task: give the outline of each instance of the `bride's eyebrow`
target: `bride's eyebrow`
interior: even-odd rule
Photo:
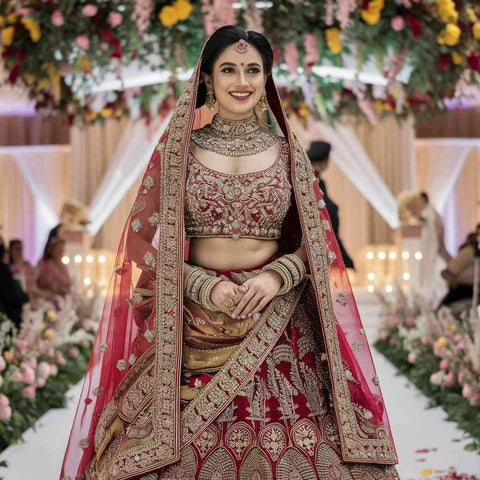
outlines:
[[[221,68],[225,66],[229,66],[236,67],[237,65],[237,64],[230,62],[224,62],[218,67]],[[260,64],[256,63],[257,62],[252,62],[247,65],[247,67],[255,66],[260,67]]]

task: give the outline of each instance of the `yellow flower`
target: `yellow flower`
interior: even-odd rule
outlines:
[[[329,28],[325,31],[327,44],[330,50],[334,54],[339,54],[342,50],[342,46],[341,31],[337,28]]]
[[[117,108],[114,113],[115,117],[119,118],[122,117],[122,116],[124,112],[122,108]]]
[[[111,116],[113,112],[113,110],[112,109],[108,107],[105,107],[101,109],[100,114],[103,118],[107,118]]]
[[[45,78],[41,78],[38,83],[38,87],[40,90],[44,90],[48,88],[49,84],[49,80]]]
[[[0,15],[0,27],[3,27],[5,25],[5,21],[4,17]]]
[[[453,64],[457,65],[461,65],[463,63],[464,59],[464,57],[460,54],[457,52],[452,52],[451,56]]]
[[[35,43],[39,41],[41,37],[41,31],[39,26],[35,20],[31,17],[24,17],[21,21],[28,30],[31,38],[34,43],[35,41]]]
[[[470,22],[472,22],[472,23],[477,21],[477,17],[473,9],[474,8],[468,7],[465,10],[468,16]]]
[[[364,10],[361,10],[361,15],[364,21],[369,24],[372,25],[379,23],[381,11],[384,6],[384,0],[371,0],[368,5],[368,8]]]
[[[190,15],[193,9],[193,7],[191,3],[187,0],[177,0],[173,5],[174,9],[175,8],[177,15],[179,21],[187,19]]]
[[[437,0],[438,10],[439,15],[444,23],[450,22],[456,22],[458,19],[458,13],[455,8],[455,4],[453,0]]]
[[[85,119],[90,122],[91,121],[92,121],[97,117],[97,113],[96,112],[92,110],[88,110],[85,114]]]
[[[24,81],[28,84],[30,84],[34,83],[35,79],[36,78],[34,74],[28,73],[26,74],[24,74],[23,77]]]
[[[18,18],[18,14],[16,13],[12,13],[6,16],[7,20],[7,21],[12,24],[16,23],[16,22]]]
[[[43,332],[43,337],[46,339],[48,339],[52,337],[53,335],[53,331],[52,329],[48,329]]]
[[[446,330],[449,332],[455,332],[456,330],[456,326],[452,324],[450,324],[446,326]],[[459,56],[462,61],[463,61],[463,56],[455,52],[453,52],[452,55],[452,61],[453,59],[453,55],[454,53]],[[455,64],[455,61],[454,62]]]
[[[461,31],[459,27],[453,23],[448,23],[445,29],[445,43],[449,46],[453,46],[457,44],[459,40],[461,33]]]
[[[11,45],[13,39],[14,31],[14,27],[7,27],[2,30],[2,45],[7,46]]]
[[[424,469],[423,469],[421,473],[423,477],[424,476],[428,476],[432,474],[432,469],[428,468]]]
[[[448,340],[444,337],[443,336],[438,338],[437,342],[436,342],[439,347],[444,347],[448,344]]]
[[[303,105],[299,107],[299,113],[301,117],[307,117],[309,114],[309,108],[307,106]]]
[[[81,57],[80,58],[80,66],[81,70],[85,73],[90,73],[92,70],[92,65],[87,54],[85,54]]]
[[[163,25],[166,26],[171,26],[175,24],[179,21],[179,16],[178,18],[177,10],[172,6],[164,6],[160,12],[159,14],[159,18]]]
[[[48,320],[51,321],[55,321],[57,319],[57,315],[55,311],[51,310],[49,310],[46,315]]]
[[[478,21],[474,23],[473,28],[473,34],[475,39],[480,40],[480,21]]]

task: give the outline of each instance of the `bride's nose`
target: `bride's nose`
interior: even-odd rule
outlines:
[[[237,77],[237,84],[240,86],[244,86],[248,85],[248,81],[246,78],[245,72],[244,71],[240,69],[238,74]]]

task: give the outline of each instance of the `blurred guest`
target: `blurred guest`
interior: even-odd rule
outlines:
[[[37,284],[43,294],[50,294],[52,300],[56,295],[64,296],[71,292],[71,280],[67,266],[62,263],[62,259],[65,251],[65,240],[58,236],[50,236],[47,242],[44,255],[37,266]]]
[[[320,188],[324,195],[324,199],[331,221],[333,230],[337,239],[339,248],[346,268],[354,269],[355,268],[353,260],[347,252],[339,235],[339,206],[328,196],[325,183],[321,176],[323,172],[327,169],[329,162],[329,158],[331,147],[329,143],[321,141],[315,141],[311,143],[307,153],[310,159],[315,172]]]
[[[21,285],[24,292],[29,293],[35,281],[34,272],[33,268],[29,262],[24,259],[23,254],[23,244],[21,240],[15,239],[10,241],[8,250],[9,258],[9,263],[10,269],[14,277]]]
[[[463,300],[469,300],[473,298],[474,270],[474,262],[478,247],[478,238],[480,235],[480,224],[476,227],[476,231],[469,234],[465,242],[460,248],[456,256],[450,259],[446,269],[442,272],[442,276],[448,284],[449,290],[445,297],[441,301],[440,305],[450,305]]]
[[[22,289],[21,285],[14,277],[8,264],[4,261],[5,257],[6,249],[2,238],[0,236],[0,311],[6,314],[6,316],[18,326],[20,326],[22,310],[23,305],[28,302],[28,296]]]

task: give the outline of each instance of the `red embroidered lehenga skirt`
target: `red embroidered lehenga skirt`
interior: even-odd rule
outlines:
[[[284,480],[322,480],[399,479],[395,467],[391,465],[343,462],[331,389],[329,371],[313,290],[307,285],[282,335],[247,385],[197,439],[182,451],[181,461],[157,472],[137,478],[147,480],[161,479]],[[234,349],[243,347],[241,343],[250,326],[232,324],[225,315],[202,311],[199,307],[187,301],[184,311],[184,368],[182,372],[182,396],[184,405],[209,382]],[[259,272],[252,269],[240,271],[216,272],[239,284]],[[375,427],[369,423],[368,412],[358,405],[357,418],[367,437]]]

